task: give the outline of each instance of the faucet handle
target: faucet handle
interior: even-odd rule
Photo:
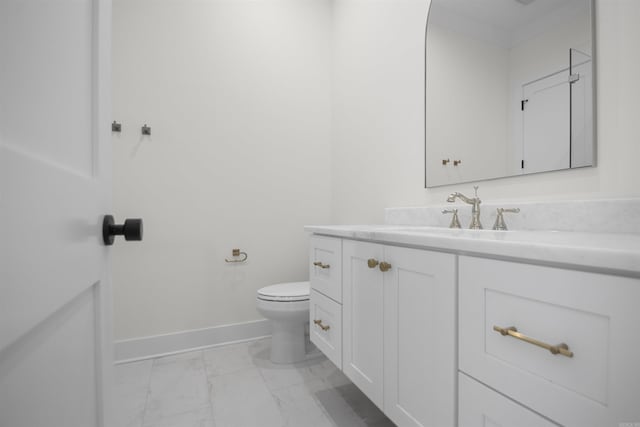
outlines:
[[[446,209],[442,210],[443,215],[444,214],[452,213],[453,214],[451,222],[449,226],[449,228],[456,228],[460,229],[461,227],[458,216],[458,209]]]
[[[511,208],[507,209],[503,208],[497,208],[497,215],[496,220],[493,226],[493,230],[508,230],[508,229],[504,220],[503,213],[519,213],[521,209],[517,208]]]

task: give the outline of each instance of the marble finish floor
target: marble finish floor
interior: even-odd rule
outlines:
[[[317,351],[304,362],[287,365],[273,365],[269,359],[270,338],[218,347],[171,356],[116,365],[115,408],[116,427],[341,427],[390,427],[395,425],[325,357]]]

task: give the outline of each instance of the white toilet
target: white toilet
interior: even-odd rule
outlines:
[[[309,300],[310,286],[308,282],[297,282],[276,284],[259,289],[257,293],[257,310],[266,318],[272,321],[271,362],[276,363],[294,363],[305,359],[305,326],[309,320]]]

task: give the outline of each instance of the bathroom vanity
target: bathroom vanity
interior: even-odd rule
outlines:
[[[418,213],[388,209],[386,226],[313,226],[305,228],[312,233],[310,253],[311,309],[311,340],[398,426],[555,426],[627,426],[640,421],[640,234],[636,229],[632,233],[530,230],[506,231],[449,229],[439,224],[420,226],[438,207]],[[538,204],[523,206],[521,220],[541,208]],[[625,205],[633,212],[638,209],[638,201]],[[601,209],[617,209],[608,204]]]

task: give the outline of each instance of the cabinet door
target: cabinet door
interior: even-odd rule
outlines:
[[[490,389],[471,378],[461,373],[459,377],[459,388],[460,392],[459,407],[459,427],[554,427],[558,426],[539,415]]]
[[[368,264],[368,259],[373,259],[379,262],[383,260],[383,250],[382,245],[346,240],[343,244],[343,370],[346,376],[364,392],[378,407],[383,408],[383,274],[377,266],[370,268]]]
[[[385,246],[384,260],[391,264],[391,269],[384,273],[384,413],[399,426],[455,426],[455,388],[457,369],[455,349],[456,339],[456,310],[455,255],[407,248]]]

